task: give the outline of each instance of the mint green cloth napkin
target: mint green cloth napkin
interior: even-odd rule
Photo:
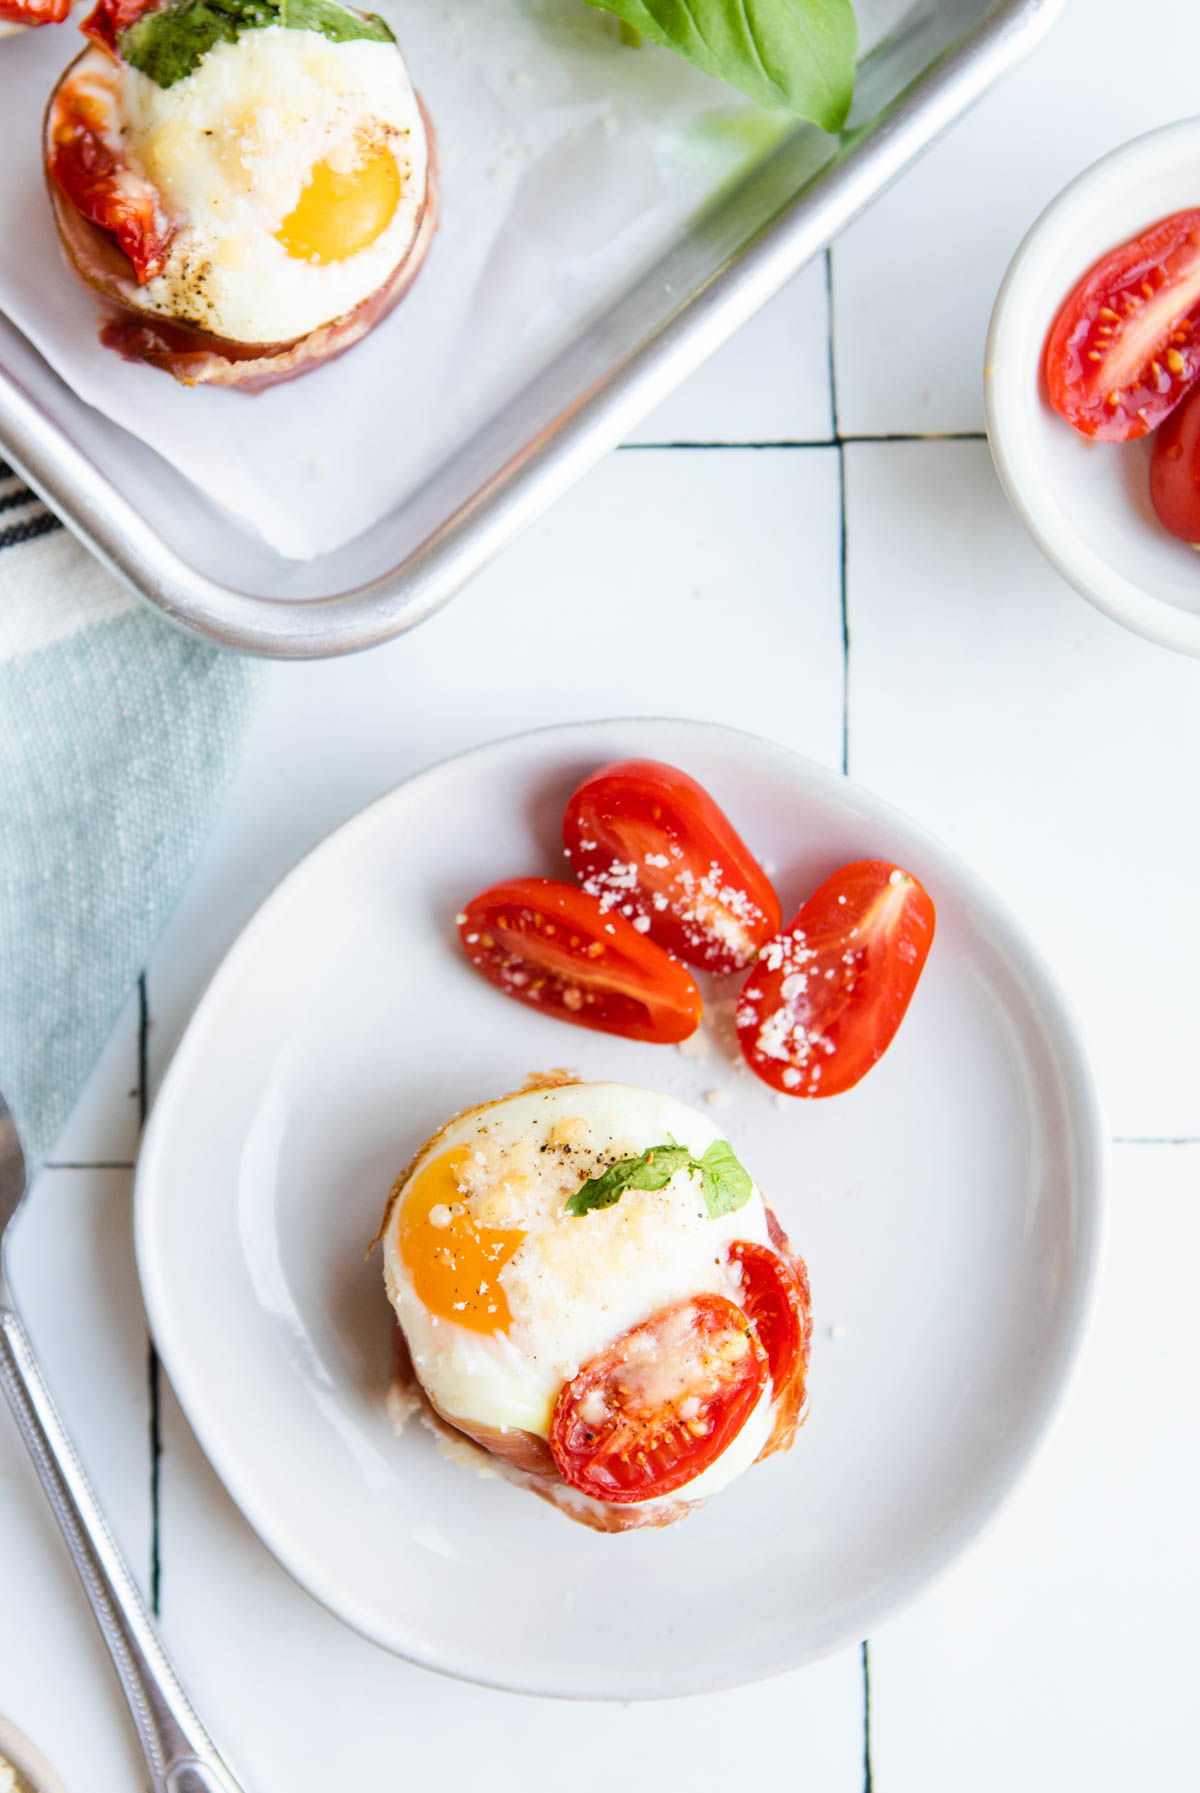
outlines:
[[[223,797],[251,711],[258,668],[251,662],[211,649],[158,620],[97,564],[0,461],[0,1083],[33,1164],[47,1156],[174,903]]]

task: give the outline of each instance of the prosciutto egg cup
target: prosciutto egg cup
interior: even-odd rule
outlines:
[[[148,7],[140,0],[102,0],[83,27],[93,43],[68,67],[51,96],[43,128],[45,165],[57,231],[72,267],[105,303],[100,339],[127,359],[159,367],[186,385],[210,384],[254,392],[296,377],[347,351],[395,308],[418,274],[435,231],[438,205],[433,127],[410,82],[400,51],[383,20],[322,0],[259,0],[215,42],[195,34],[211,11],[190,0]]]
[[[619,1084],[590,1084],[556,1072],[509,1096],[468,1109],[433,1135],[393,1186],[381,1229],[386,1290],[397,1322],[392,1406],[398,1424],[417,1410],[449,1452],[535,1492],[569,1517],[603,1533],[664,1526],[684,1516],[754,1463],[791,1446],[804,1409],[812,1322],[807,1274],[758,1189],[708,1118],[669,1097]]]

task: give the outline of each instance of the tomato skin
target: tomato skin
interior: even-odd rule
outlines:
[[[767,1380],[767,1357],[745,1315],[724,1296],[705,1294],[671,1305],[632,1329],[583,1366],[558,1396],[550,1430],[550,1450],[563,1481],[599,1501],[622,1503],[665,1496],[696,1478],[724,1452],[756,1407]],[[690,1376],[684,1368],[678,1389],[667,1399],[654,1400],[639,1389],[639,1375],[648,1370],[654,1385],[670,1379],[672,1340],[682,1332],[695,1341],[702,1360]],[[678,1409],[688,1403],[686,1418]]]
[[[772,1385],[773,1427],[759,1460],[791,1447],[804,1409],[812,1326],[809,1280],[804,1261],[792,1252],[773,1212],[767,1208],[768,1226],[773,1248],[739,1240],[730,1247],[729,1256],[740,1265],[742,1284],[741,1304],[767,1354]]]
[[[117,35],[147,12],[154,10],[163,0],[99,0],[94,9],[81,23],[80,29],[95,42],[115,55]]]
[[[31,26],[62,22],[67,18],[70,8],[70,0],[0,0],[0,22]]]
[[[564,851],[585,889],[628,918],[638,917],[653,938],[687,964],[712,972],[737,971],[752,963],[760,947],[779,930],[780,903],[764,871],[709,794],[688,773],[649,759],[609,763],[585,779],[568,801],[563,821]]]
[[[620,915],[603,911],[598,900],[575,887],[549,878],[510,879],[489,887],[467,904],[458,921],[460,937],[470,962],[503,993],[545,1014],[582,1026],[642,1041],[676,1043],[694,1033],[702,1013],[701,995],[689,972]]]
[[[1189,209],[1164,218],[1094,263],[1067,296],[1049,332],[1045,352],[1045,371],[1050,404],[1083,435],[1109,441],[1133,440],[1156,428],[1186,394],[1200,375],[1200,209]]]
[[[104,97],[86,78],[64,80],[52,98],[47,171],[78,211],[93,224],[114,236],[142,284],[163,270],[173,234],[164,222],[154,189],[125,169],[108,143],[105,128],[108,118]]]
[[[737,1241],[729,1247],[729,1258],[738,1264],[742,1279],[742,1306],[767,1354],[768,1366],[776,1398],[798,1378],[802,1386],[805,1375],[809,1326],[807,1284],[802,1284],[792,1261],[769,1247],[749,1241]]]
[[[1150,495],[1158,519],[1171,534],[1190,544],[1200,544],[1200,389],[1188,396],[1167,418],[1155,436],[1150,469]]]
[[[884,1053],[900,1025],[921,974],[934,935],[936,910],[916,878],[884,861],[863,860],[841,868],[808,899],[783,932],[767,945],[739,996],[736,1015],[739,1044],[750,1068],[774,1089],[798,1097],[827,1097],[854,1087]]]

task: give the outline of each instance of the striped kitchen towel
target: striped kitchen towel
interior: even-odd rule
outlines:
[[[0,1085],[34,1164],[47,1155],[179,892],[225,791],[251,710],[257,673],[254,663],[209,648],[158,620],[89,556],[7,466],[0,462]]]

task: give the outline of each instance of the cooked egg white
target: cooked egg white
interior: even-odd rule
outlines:
[[[363,40],[335,43],[317,32],[272,26],[214,46],[188,77],[164,89],[134,67],[120,65],[111,77],[113,124],[119,133],[120,155],[159,195],[162,213],[175,232],[166,267],[138,291],[144,308],[242,343],[276,343],[301,337],[357,306],[386,282],[413,242],[428,183],[428,146],[423,120],[402,56],[394,44]]]
[[[614,1206],[576,1217],[565,1212],[565,1201],[604,1165],[674,1140],[698,1157],[722,1134],[711,1120],[670,1097],[618,1084],[580,1084],[525,1092],[464,1115],[434,1139],[413,1167],[388,1216],[384,1237],[385,1284],[422,1382],[443,1414],[468,1424],[523,1429],[546,1438],[559,1392],[587,1360],[667,1304],[709,1291],[739,1300],[738,1277],[725,1261],[726,1246],[735,1239],[769,1243],[765,1207],[757,1186],[742,1209],[718,1219],[709,1218],[698,1181],[680,1170],[661,1191],[626,1190]],[[769,1390],[722,1458],[681,1493],[711,1493],[756,1458],[770,1433],[772,1418]]]

